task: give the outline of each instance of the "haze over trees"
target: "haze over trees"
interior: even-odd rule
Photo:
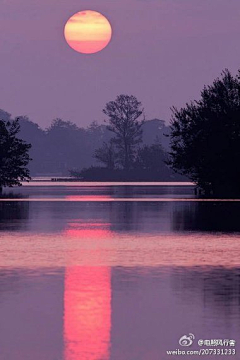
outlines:
[[[81,171],[82,169],[100,165],[94,155],[96,150],[102,147],[104,143],[108,144],[113,135],[107,128],[106,124],[99,124],[95,121],[90,124],[87,128],[82,128],[71,122],[60,119],[54,119],[51,124],[47,129],[43,129],[37,124],[33,122],[26,116],[18,116],[20,126],[19,137],[28,143],[32,144],[29,154],[32,159],[28,166],[32,177],[51,176],[49,177],[69,176],[69,170]],[[154,119],[146,121],[143,125],[143,144],[150,145],[155,142],[157,136],[166,152],[168,148],[168,141],[170,140],[163,135],[169,133],[169,127],[166,126],[163,120]],[[13,120],[10,114],[4,110],[0,110],[0,119]]]
[[[240,83],[239,76],[234,76],[226,69],[220,77],[215,80],[212,85],[204,87],[200,100],[192,102],[179,110],[173,108],[173,115],[171,126],[170,143],[171,147],[169,163],[173,169],[181,174],[185,175],[195,182],[205,194],[218,197],[240,197],[240,96]]]
[[[69,176],[69,170],[77,168],[80,169],[96,164],[96,162],[93,157],[94,152],[104,141],[108,141],[109,136],[106,133],[104,126],[93,123],[87,129],[81,128],[69,121],[65,121],[58,118],[53,120],[51,124],[47,129],[43,130],[36,124],[31,121],[26,117],[20,117],[19,121],[21,126],[20,135],[23,139],[32,144],[30,154],[33,160],[30,164],[29,168],[32,176]]]
[[[19,121],[17,118],[11,122],[9,113],[5,113],[5,117],[3,116],[4,120],[0,120],[0,192],[2,191],[2,187],[16,185],[20,185],[22,181],[30,179],[30,175],[27,166],[30,160],[29,154],[29,150],[31,147],[31,145],[20,139],[18,137],[20,129]]]
[[[73,175],[88,180],[95,180],[99,177],[103,180],[116,180],[120,179],[147,180],[151,181],[151,175],[156,180],[174,180],[178,179],[164,162],[169,140],[165,135],[169,133],[169,129],[162,120],[156,119],[143,121],[143,106],[134,96],[120,95],[116,100],[106,104],[104,112],[107,116],[107,124],[99,124],[95,121],[90,124],[88,128],[82,128],[71,122],[58,118],[54,119],[47,129],[42,129],[38,124],[34,123],[26,116],[18,116],[19,130],[19,138],[33,146],[29,150],[29,154],[32,160],[29,164],[30,173],[32,177],[42,177],[46,176],[57,177]],[[0,118],[11,123],[15,121],[8,112],[0,109]],[[157,157],[154,165],[154,156]]]
[[[143,144],[144,125],[146,124],[143,118],[144,111],[141,103],[134,96],[120,95],[113,101],[108,102],[103,110],[104,114],[108,117],[106,121],[107,125],[107,130],[113,135],[108,142],[104,142],[102,146],[95,151],[94,158],[102,165],[99,167],[91,167],[72,174],[85,180],[112,181],[156,181],[166,179],[170,179],[174,176],[165,163],[166,156],[160,140],[156,135],[158,131],[152,132],[155,136],[149,144]],[[154,120],[158,125],[158,130],[164,127],[164,122],[158,120]]]
[[[115,101],[108,102],[103,111],[107,118],[107,124],[103,126],[94,121],[87,129],[81,128],[69,121],[65,121],[58,118],[53,120],[49,128],[44,130],[24,116],[12,119],[10,114],[0,109],[0,186],[19,184],[20,181],[29,179],[30,174],[27,167],[30,157],[34,159],[29,165],[31,176],[68,176],[69,172],[86,180],[136,180],[147,181],[192,179],[206,196],[227,197],[240,197],[240,169],[239,165],[240,155],[240,73],[235,77],[226,69],[210,86],[205,86],[201,93],[200,100],[191,102],[179,110],[174,108],[170,127],[166,126],[163,120],[155,119],[143,122],[143,106],[134,96],[122,95],[118,96]],[[170,145],[170,150],[166,163],[166,154]],[[100,161],[101,167],[97,166]]]

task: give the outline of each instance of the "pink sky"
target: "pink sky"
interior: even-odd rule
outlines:
[[[107,101],[114,99],[120,93],[134,94],[143,102],[147,119],[157,117],[170,121],[170,107],[184,105],[186,101],[197,98],[204,84],[210,83],[226,67],[235,73],[240,66],[240,48],[239,44],[240,26],[240,0],[123,0],[119,1],[105,0],[5,0],[1,2],[0,23],[0,51],[1,61],[0,72],[1,86],[0,107],[16,115],[26,114],[45,128],[54,117],[61,117],[66,120],[71,120],[81,126],[86,126],[94,120],[103,121],[103,116],[101,111]],[[91,56],[78,54],[70,49],[64,39],[63,32],[64,24],[71,15],[85,9],[97,10],[107,16],[113,26],[113,38],[108,47],[102,52]]]

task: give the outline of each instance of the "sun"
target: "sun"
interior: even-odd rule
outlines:
[[[84,10],[86,11],[81,11],[73,15],[67,22],[64,29],[64,35],[67,42],[70,47],[76,51],[80,53],[87,54],[93,54],[99,52],[105,48],[109,43],[111,39],[112,35],[112,28],[110,23],[107,18],[100,13],[95,11],[89,10]]]

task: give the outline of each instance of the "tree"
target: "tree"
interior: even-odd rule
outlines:
[[[116,154],[113,141],[111,141],[108,143],[104,142],[102,146],[102,147],[96,150],[94,156],[97,160],[105,165],[107,169],[114,169],[116,164],[117,154]]]
[[[47,129],[46,138],[46,144],[48,148],[47,160],[50,166],[48,172],[53,172],[57,174],[62,174],[66,175],[71,168],[75,168],[79,162],[83,166],[88,163],[88,159],[91,158],[92,152],[90,155],[86,149],[88,144],[87,131],[84,129],[80,128],[75,124],[69,121],[65,121],[59,118],[52,120],[51,126]]]
[[[0,119],[6,121],[10,121],[11,119],[11,114],[2,109],[0,109]]]
[[[29,154],[28,152],[31,147],[31,145],[18,138],[17,135],[20,131],[20,127],[18,118],[12,121],[8,120],[0,120],[0,189],[5,186],[21,185],[21,181],[30,180],[29,171],[26,167],[30,160]]]
[[[48,149],[46,145],[46,135],[45,131],[40,128],[39,125],[33,122],[26,116],[18,116],[20,128],[20,131],[18,137],[28,143],[31,143],[32,146],[29,152],[29,156],[30,156],[32,160],[29,164],[29,169],[31,174],[41,174],[41,173],[45,166],[45,160],[48,153]],[[1,114],[0,117],[1,119]]]
[[[193,181],[203,190],[206,195],[213,195],[217,197],[223,197],[240,196],[240,97],[240,82],[238,76],[233,77],[229,71],[225,70],[220,77],[215,80],[211,86],[205,86],[201,94],[200,100],[186,104],[186,107],[179,110],[173,107],[173,115],[171,123],[171,131],[170,138],[171,150],[169,159],[169,163],[174,170],[189,177]]]
[[[150,145],[146,145],[139,149],[137,155],[136,161],[135,164],[136,168],[138,168],[155,172],[157,171],[161,171],[165,166],[166,168],[165,159],[165,154],[161,145],[158,141],[154,144]]]
[[[108,130],[115,134],[113,140],[118,150],[118,157],[121,165],[124,169],[128,170],[131,166],[133,162],[136,151],[137,146],[142,140],[142,128],[143,122],[140,118],[144,111],[140,102],[133,96],[123,95],[119,95],[115,101],[111,101],[107,104],[103,110],[104,114],[108,116]]]

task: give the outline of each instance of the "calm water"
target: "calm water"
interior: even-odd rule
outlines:
[[[196,359],[200,356],[169,356],[165,351],[199,349],[197,341],[201,339],[233,339],[237,341],[235,350],[239,351],[240,327],[240,201],[194,201],[193,186],[128,186],[78,186],[74,184],[56,184],[40,183],[11,190],[11,194],[0,203],[0,360],[137,360]],[[190,333],[195,334],[195,340],[191,348],[182,348],[178,342],[181,337]],[[202,360],[223,358],[240,359],[240,355],[230,356],[212,356],[201,356]]]

